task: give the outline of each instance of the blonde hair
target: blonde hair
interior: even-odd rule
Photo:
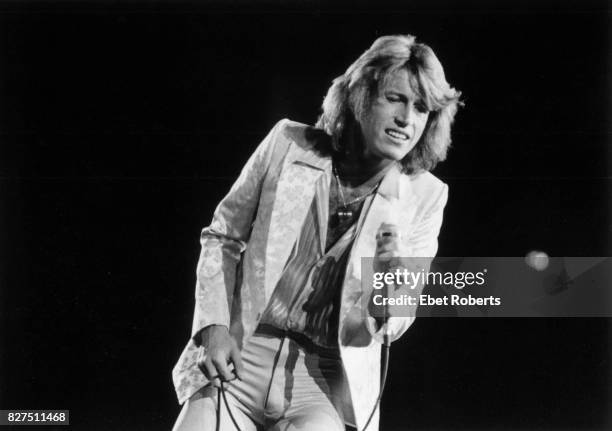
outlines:
[[[342,138],[349,128],[358,125],[367,115],[371,103],[395,72],[401,69],[407,70],[409,75],[409,84],[412,90],[422,101],[430,112],[425,130],[419,141],[402,161],[403,171],[408,174],[422,170],[432,170],[438,162],[445,159],[451,142],[451,127],[456,111],[463,103],[459,100],[461,93],[450,86],[446,80],[442,66],[430,47],[421,43],[417,43],[415,37],[410,35],[381,36],[354,63],[349,66],[345,73],[334,80],[325,97],[322,106],[322,113],[317,122],[316,127],[322,129],[330,136],[334,150],[340,152],[346,152]]]

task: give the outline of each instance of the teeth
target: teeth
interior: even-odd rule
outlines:
[[[404,140],[408,139],[407,135],[392,130],[388,130],[387,133],[391,136],[400,139],[404,139]]]

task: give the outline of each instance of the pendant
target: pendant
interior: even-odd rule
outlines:
[[[349,221],[351,220],[353,216],[353,212],[347,208],[346,207],[342,207],[337,209],[337,216],[339,220],[340,223],[344,223]]]

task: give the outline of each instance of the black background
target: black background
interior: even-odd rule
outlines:
[[[446,256],[521,256],[535,248],[556,256],[610,256],[610,36],[610,11],[604,2],[479,2],[430,1],[329,4],[315,1],[275,2],[0,2],[0,334],[0,409],[70,408],[73,430],[169,430],[179,412],[169,374],[190,332],[199,232],[261,138],[282,117],[313,124],[329,83],[381,34],[410,33],[432,46],[445,67],[448,81],[463,92],[466,106],[458,115],[449,159],[434,172],[451,186],[438,255]],[[392,350],[391,379],[382,406],[382,429],[604,429],[611,425],[610,327],[608,319],[431,319],[420,319]]]

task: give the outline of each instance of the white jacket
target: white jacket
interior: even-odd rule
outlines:
[[[211,225],[203,230],[201,237],[201,254],[197,268],[196,299],[192,336],[210,324],[226,325],[241,347],[254,331],[278,281],[301,228],[315,193],[315,183],[323,175],[327,186],[332,177],[331,157],[317,151],[313,141],[308,138],[308,126],[283,119],[274,127],[249,160],[229,192],[217,207]],[[376,233],[382,222],[398,224],[401,233],[403,256],[433,257],[437,250],[437,240],[449,188],[429,172],[407,176],[394,167],[385,175],[369,208],[361,213],[358,223],[358,233],[351,250],[342,289],[338,341],[350,392],[345,408],[345,417],[354,416],[357,428],[361,431],[376,400],[380,384],[380,351],[381,333],[375,333],[373,320],[363,308],[362,295],[371,295],[361,283],[361,257],[374,257],[376,248]],[[199,349],[191,338],[172,372],[179,403],[183,403],[208,382],[195,363]],[[393,340],[403,335],[415,318],[390,317],[387,330]],[[367,429],[378,429],[378,412]]]

